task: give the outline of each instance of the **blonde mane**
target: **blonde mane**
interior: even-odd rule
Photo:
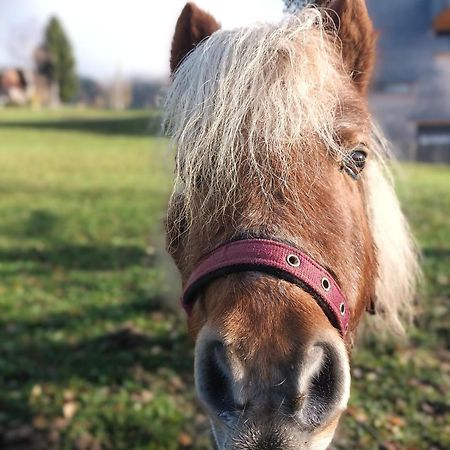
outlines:
[[[349,86],[350,80],[340,68],[340,55],[324,30],[323,13],[316,8],[305,8],[300,14],[286,17],[278,24],[259,24],[246,28],[218,31],[196,48],[183,62],[176,73],[166,99],[164,127],[177,151],[177,168],[173,200],[182,198],[180,216],[189,228],[202,210],[212,220],[238,201],[242,174],[238,171],[244,162],[246,180],[257,186],[267,205],[276,202],[272,187],[277,184],[295,200],[299,194],[292,191],[290,180],[293,172],[306,169],[307,156],[316,151],[315,142],[328,148],[331,157],[339,159],[343,152],[335,135],[336,113],[339,109],[343,89]],[[416,255],[407,226],[390,183],[383,174],[382,161],[385,150],[379,139],[374,139],[371,150],[379,158],[373,158],[364,177],[369,217],[378,253],[377,309],[382,311],[382,325],[397,332],[402,332],[402,319],[410,317],[417,270]],[[198,180],[207,180],[206,187],[198,196]],[[290,147],[298,148],[297,152],[285,151]]]
[[[280,24],[259,24],[246,28],[218,31],[193,51],[178,68],[166,101],[165,128],[177,149],[177,189],[183,191],[186,219],[188,223],[195,219],[199,206],[195,200],[200,179],[208,180],[209,188],[203,197],[203,205],[209,205],[217,199],[217,192],[226,193],[227,197],[208,209],[211,221],[225,204],[234,204],[239,195],[240,177],[238,171],[245,154],[247,181],[256,182],[268,204],[272,201],[270,188],[275,178],[287,185],[294,166],[302,167],[303,152],[314,150],[311,144],[313,140],[325,142],[328,147],[336,152],[340,151],[334,136],[335,113],[339,101],[338,90],[345,83],[336,63],[338,59],[323,30],[321,13],[312,7],[298,16],[289,16]],[[292,154],[285,149],[290,146],[306,147],[296,154],[297,160],[292,160]],[[278,163],[275,171],[273,161]]]

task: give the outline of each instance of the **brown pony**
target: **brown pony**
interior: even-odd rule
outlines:
[[[417,271],[417,256],[410,235],[384,167],[385,145],[369,114],[366,95],[374,63],[375,35],[364,0],[321,0],[276,24],[261,24],[233,30],[221,30],[215,19],[189,2],[184,8],[176,26],[171,55],[172,83],[167,97],[165,127],[177,150],[176,181],[168,212],[167,231],[168,249],[180,271],[184,287],[200,263],[218,247],[243,240],[262,240],[296,249],[332,280],[344,297],[349,330],[340,330],[323,301],[324,296],[302,282],[266,270],[247,267],[217,275],[198,287],[189,306],[189,329],[196,343],[195,377],[198,394],[209,415],[218,449],[326,449],[349,399],[350,375],[349,357],[356,331],[365,310],[377,312],[373,320],[386,329],[403,332],[402,321],[410,319]]]

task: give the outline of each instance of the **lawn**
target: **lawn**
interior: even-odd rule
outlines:
[[[0,447],[7,450],[72,449],[172,450],[185,448],[210,449],[207,420],[195,402],[192,374],[192,346],[186,334],[183,317],[171,308],[177,296],[177,280],[163,252],[162,222],[171,182],[172,158],[167,149],[167,142],[158,136],[158,114],[151,112],[120,113],[67,110],[42,113],[28,111],[0,110],[0,312]],[[450,223],[450,171],[448,167],[404,165],[398,186],[404,206],[423,251],[425,280],[420,297],[420,317],[408,343],[394,344],[371,339],[354,354],[352,401],[342,424],[335,449],[450,449],[449,397],[450,362],[448,344],[450,293]]]

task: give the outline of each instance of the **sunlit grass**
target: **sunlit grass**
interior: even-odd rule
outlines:
[[[81,448],[169,450],[190,447],[198,450],[210,448],[205,417],[195,405],[192,376],[192,347],[182,320],[166,307],[165,295],[177,282],[165,276],[162,264],[162,227],[165,207],[172,182],[172,157],[167,149],[167,141],[159,137],[156,112],[121,113],[73,110],[42,112],[0,110],[0,392],[0,447],[5,448]],[[339,439],[339,449],[449,449],[449,431],[444,412],[449,389],[448,360],[444,342],[448,328],[449,286],[449,254],[450,170],[446,167],[407,165],[399,188],[404,207],[423,250],[426,282],[421,297],[422,313],[410,344],[386,345],[373,340],[355,353],[352,402]]]

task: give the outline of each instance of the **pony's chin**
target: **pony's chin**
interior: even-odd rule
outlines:
[[[219,450],[224,450],[227,448],[225,447],[226,441],[226,436],[224,432],[225,430],[221,427],[216,425],[212,419],[210,422],[211,423],[211,427],[212,433],[216,447]]]
[[[280,450],[286,448],[298,450],[326,450],[331,443],[335,432],[335,428],[320,432],[315,435],[305,435],[305,433],[296,432],[294,431],[288,440],[289,442],[288,447],[280,447]],[[215,422],[214,420],[210,420],[216,450],[241,450],[233,442],[233,438],[227,435],[227,430],[226,426]],[[254,448],[245,446],[246,449],[252,449]],[[256,446],[253,450],[257,450]]]

